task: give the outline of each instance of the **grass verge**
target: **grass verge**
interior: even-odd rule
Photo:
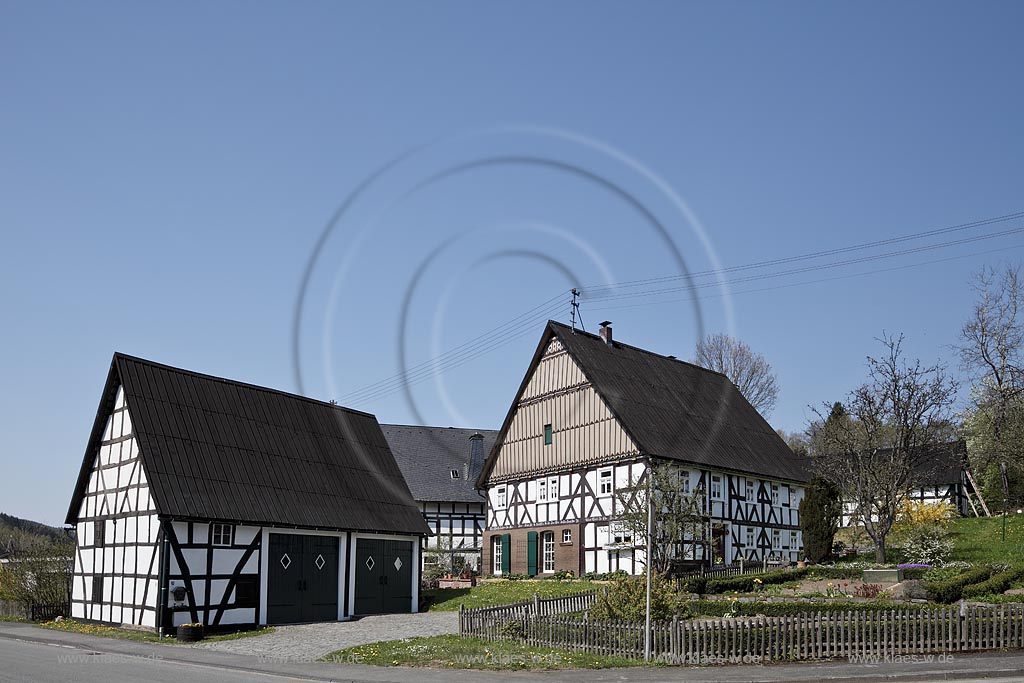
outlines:
[[[39,623],[38,627],[54,630],[143,642],[178,644],[176,638],[160,638],[157,634],[152,632],[79,622],[71,619],[65,619],[59,622],[53,621]],[[233,640],[267,634],[274,632],[273,626],[258,629],[227,633],[207,635],[203,640],[210,641]]]
[[[466,608],[486,607],[514,603],[532,599],[535,593],[541,597],[554,597],[595,590],[600,585],[584,580],[561,581],[547,580],[533,580],[511,581],[504,580],[485,583],[468,589],[432,589],[423,591],[422,596],[431,598],[430,611],[458,611],[460,604],[465,604]]]
[[[476,638],[465,638],[454,635],[445,635],[374,643],[337,651],[324,656],[321,661],[339,663],[356,663],[383,666],[402,666],[490,670],[554,670],[578,668],[591,669],[642,666],[643,661],[621,657],[601,656],[533,646],[513,641],[488,641]]]
[[[954,550],[951,559],[979,563],[1004,562],[1018,565],[1024,557],[1024,515],[1008,514],[1006,521],[1006,538],[1004,543],[1002,533],[1003,521],[1001,516],[986,518],[959,518],[950,521],[949,528],[954,546]]]

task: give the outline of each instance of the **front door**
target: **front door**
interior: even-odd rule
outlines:
[[[398,613],[411,611],[413,570],[412,555],[412,542],[367,538],[357,538],[354,614]]]
[[[271,533],[270,538],[268,564],[268,624],[280,624],[338,620],[338,538],[334,537]]]

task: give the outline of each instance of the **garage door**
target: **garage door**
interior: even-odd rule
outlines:
[[[413,568],[411,542],[366,538],[357,538],[354,614],[411,612]]]
[[[270,534],[268,565],[268,624],[278,624],[329,621],[335,621],[338,617],[338,557],[339,539],[334,537],[287,534]]]

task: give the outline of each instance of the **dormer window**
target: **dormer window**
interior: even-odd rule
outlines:
[[[450,472],[451,478],[454,480],[460,479],[460,474],[459,470],[453,468]]]

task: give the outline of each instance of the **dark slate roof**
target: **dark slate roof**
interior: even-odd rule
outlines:
[[[923,487],[942,486],[961,482],[964,470],[967,466],[967,452],[966,441],[958,440],[942,444],[936,445],[924,452],[921,458],[916,460],[913,481],[916,486]]]
[[[373,415],[279,391],[187,371],[115,353],[66,523],[75,523],[97,448],[119,384],[123,385],[141,458],[160,517],[341,530],[425,534],[429,532]]]
[[[382,424],[381,429],[416,501],[483,502],[483,498],[475,487],[475,481],[481,470],[484,458],[493,446],[498,432],[494,430],[479,430],[458,428],[397,425]],[[478,445],[477,464],[473,463],[471,438],[475,433],[483,436]],[[459,472],[459,479],[452,479],[451,470]]]
[[[610,347],[597,335],[576,330],[555,321],[549,321],[531,365],[532,372],[552,336],[556,336],[643,454],[702,466],[802,483],[809,477],[805,464],[795,455],[761,415],[753,408],[725,375],[692,364],[615,341]],[[501,431],[506,431],[529,376],[528,372]],[[490,456],[484,477],[498,454],[496,447]]]

